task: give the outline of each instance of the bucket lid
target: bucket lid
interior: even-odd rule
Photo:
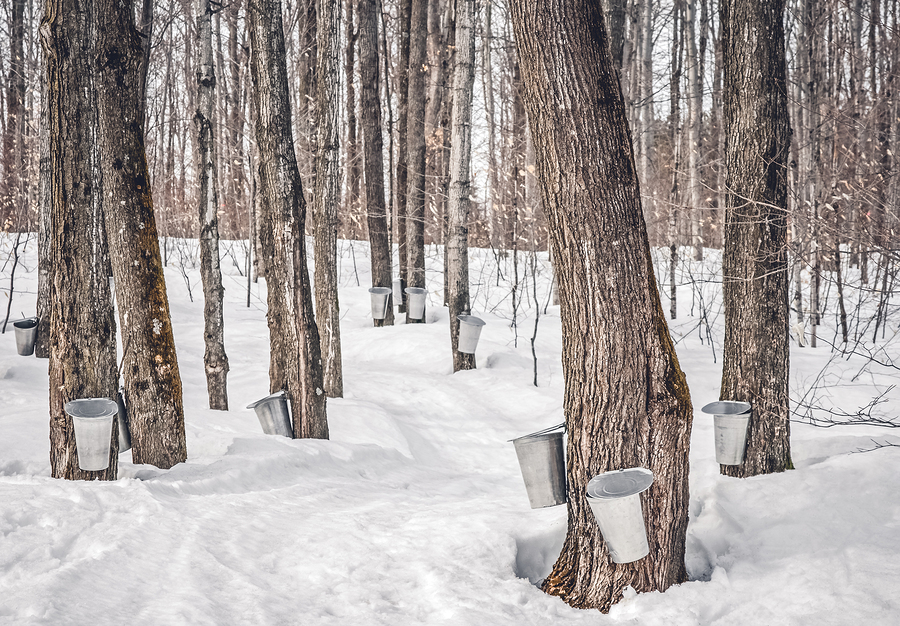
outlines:
[[[392,293],[392,289],[387,287],[373,287],[368,289],[369,293],[383,295],[387,295]]]
[[[35,327],[39,321],[39,317],[29,317],[24,319],[12,322],[15,328],[28,329]]]
[[[562,423],[519,437],[507,441],[514,442],[530,439],[548,438],[552,436],[563,436],[565,428],[565,423]],[[553,432],[555,431],[561,431],[559,432]]]
[[[418,295],[426,294],[427,292],[426,288],[412,287],[408,287],[404,290],[407,294]]]
[[[108,398],[86,398],[69,401],[65,404],[64,409],[67,414],[73,417],[82,418],[102,418],[114,416],[118,413],[118,404],[114,401]]]
[[[734,401],[718,401],[706,405],[702,407],[701,411],[708,414],[717,415],[734,415],[746,413],[751,411],[751,403]]]
[[[653,482],[653,475],[651,471],[640,467],[607,471],[592,478],[588,484],[586,494],[589,498],[608,499],[622,498],[641,493],[650,487]]]
[[[283,390],[281,390],[252,403],[245,408],[250,409],[254,409],[258,406],[267,402],[286,396],[286,392]]]
[[[472,315],[458,315],[457,318],[460,322],[471,325],[476,326],[483,326],[487,323],[480,318]]]

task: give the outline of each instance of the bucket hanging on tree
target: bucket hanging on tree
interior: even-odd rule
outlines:
[[[567,503],[565,458],[564,423],[553,427],[512,440],[515,448],[530,505],[533,509],[559,505]]]
[[[740,465],[743,461],[746,445],[746,439],[752,408],[748,402],[726,401],[719,401],[705,405],[700,411],[714,416],[715,447],[717,464],[726,465]]]
[[[652,485],[653,475],[651,471],[644,468],[631,468],[605,472],[594,477],[588,484],[586,491],[587,499],[608,549],[613,563],[629,563],[640,559],[649,554],[649,545],[647,540],[640,494]]]
[[[72,418],[75,436],[78,462],[79,468],[86,471],[96,471],[103,470],[109,467],[110,446],[113,420],[117,415],[119,408],[116,402],[108,398],[86,398],[69,401],[64,407],[65,412]]]

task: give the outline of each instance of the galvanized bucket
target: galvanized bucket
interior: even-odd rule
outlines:
[[[120,388],[117,395],[117,401],[118,411],[117,415],[118,427],[118,441],[119,445],[118,449],[119,453],[129,450],[131,446],[130,431],[127,410],[125,400],[125,393],[124,388]]]
[[[700,410],[705,413],[714,415],[714,422],[716,461],[722,465],[740,465],[743,461],[746,445],[746,437],[752,408],[749,403],[732,401],[721,401],[708,404]]]
[[[376,320],[382,320],[386,317],[389,306],[389,298],[392,293],[392,289],[385,287],[373,287],[368,290],[370,294],[372,317]]]
[[[254,409],[264,432],[271,435],[279,435],[292,438],[293,433],[286,395],[286,391],[279,391],[253,403],[247,406],[248,409]]]
[[[460,315],[456,317],[459,321],[458,347],[457,350],[461,353],[474,354],[478,343],[482,328],[486,323],[481,319],[475,316],[469,315]]]
[[[402,305],[403,301],[403,296],[402,279],[394,279],[392,283],[393,291],[393,299],[394,305],[398,306]]]
[[[586,491],[587,499],[609,551],[612,561],[616,563],[629,563],[640,559],[649,554],[649,549],[640,498],[640,493],[649,488],[653,481],[653,473],[645,468],[630,468],[605,472],[594,477],[588,484]]]
[[[423,319],[424,317],[427,290],[423,288],[409,287],[404,290],[408,297],[407,310],[410,319]]]
[[[112,423],[118,412],[118,403],[108,398],[87,398],[74,400],[65,404],[64,410],[72,418],[76,442],[77,455],[79,468],[86,471],[98,471],[108,468],[109,464]]]
[[[32,317],[13,322],[14,328],[18,355],[29,356],[33,355],[38,328],[39,318],[35,317]]]
[[[532,509],[559,505],[567,503],[566,486],[566,474],[563,432],[547,432],[551,430],[558,431],[562,425],[512,440],[515,448],[530,504]]]

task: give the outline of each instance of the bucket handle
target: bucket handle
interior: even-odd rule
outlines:
[[[565,422],[552,426],[536,432],[509,440],[507,442],[512,442],[519,439],[523,439],[527,438],[536,437],[547,434],[551,433],[560,429],[564,431],[566,430],[566,426]]]

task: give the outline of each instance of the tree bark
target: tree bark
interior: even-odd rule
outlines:
[[[49,126],[50,194],[49,229],[50,277],[50,455],[52,476],[56,478],[115,480],[117,476],[118,442],[117,424],[114,420],[108,469],[99,471],[84,471],[78,468],[76,443],[72,421],[64,411],[65,403],[74,399],[114,397],[117,389],[115,325],[108,275],[109,263],[105,244],[102,179],[96,142],[98,130],[96,99],[96,23],[98,12],[91,6],[83,7],[73,0],[48,0],[41,26],[42,43],[46,59],[47,109]]]
[[[339,0],[317,0],[317,51],[317,142],[315,191],[313,198],[315,277],[315,299],[323,362],[323,379],[325,392],[328,397],[343,397],[343,390],[340,321],[337,272],[337,238],[338,206],[340,199],[339,81],[338,58],[341,8]]]
[[[702,231],[701,188],[700,169],[701,163],[702,86],[700,72],[700,58],[698,54],[696,39],[697,5],[700,0],[687,0],[686,30],[688,82],[688,110],[689,114],[688,127],[688,190],[690,197],[689,217],[694,261],[702,261],[704,244]]]
[[[410,24],[410,39],[407,136],[408,179],[407,184],[407,279],[410,287],[425,288],[424,224],[425,214],[425,99],[427,12],[428,0],[412,0]],[[425,318],[418,320],[410,319],[407,314],[407,323],[424,323]]]
[[[452,81],[452,97],[450,165],[450,178],[448,208],[447,266],[451,345],[454,371],[475,369],[475,355],[458,352],[459,322],[457,316],[471,313],[469,295],[468,260],[468,219],[471,189],[470,177],[471,161],[471,125],[475,64],[475,37],[474,32],[475,0],[456,0],[455,57]]]
[[[51,257],[51,213],[52,207],[51,184],[51,171],[49,101],[46,66],[48,54],[44,52],[44,69],[41,73],[41,106],[39,126],[39,191],[38,195],[39,217],[38,250],[38,287],[36,313],[39,322],[34,351],[37,358],[50,358],[50,320],[52,307],[50,297],[53,267]]]
[[[27,113],[25,102],[26,91],[25,86],[24,20],[26,1],[22,0],[11,0],[10,28],[9,33],[10,57],[10,65],[8,73],[6,110],[7,114],[7,124],[3,139],[3,181],[0,185],[0,231],[21,230],[24,226],[24,211],[25,207],[23,189],[26,166],[24,147],[25,117]]]
[[[357,42],[357,33],[354,29],[354,0],[345,0],[346,4],[345,26],[346,32],[345,63],[344,71],[346,76],[351,78],[347,80],[346,120],[347,132],[345,166],[347,174],[347,186],[345,200],[346,211],[343,231],[346,238],[351,239],[361,239],[363,230],[361,211],[359,154],[357,120],[357,100],[354,80],[355,70],[355,50]]]
[[[187,458],[182,400],[182,388],[176,355],[145,154],[139,70],[142,57],[141,37],[135,26],[133,0],[97,0],[99,20],[98,47],[99,78],[98,82],[99,142],[103,179],[105,220],[121,324],[124,380],[129,406],[133,458],[135,463],[148,463],[166,469]]]
[[[197,75],[198,89],[198,106],[194,116],[198,139],[200,184],[199,205],[199,226],[200,268],[204,299],[204,364],[210,410],[228,410],[227,388],[228,360],[224,345],[223,290],[220,265],[218,221],[219,196],[218,191],[218,166],[214,111],[216,84],[216,76],[212,45],[212,8],[210,0],[199,0],[197,23],[199,58]]]
[[[655,281],[625,107],[611,58],[600,0],[553,0],[538,3],[520,0],[509,3],[524,77],[526,102],[537,156],[543,203],[550,224],[554,261],[559,274],[565,384],[564,408],[568,433],[568,530],[563,550],[542,588],[576,607],[608,610],[629,585],[638,591],[663,590],[686,579],[684,559],[688,509],[688,456],[692,410],[689,392],[670,338]],[[650,556],[629,564],[612,564],[584,494],[588,481],[599,472],[638,466],[649,468],[655,475],[654,485],[643,495]]]
[[[399,60],[397,69],[398,81],[397,91],[398,103],[398,155],[396,180],[397,194],[397,216],[398,268],[402,295],[401,302],[397,303],[399,313],[406,313],[406,298],[405,289],[408,283],[407,269],[408,259],[407,241],[408,171],[408,122],[410,34],[412,0],[399,0],[400,23],[398,27],[399,35]]]
[[[328,438],[328,431],[319,335],[313,313],[311,290],[306,260],[303,227],[306,209],[302,186],[293,145],[281,6],[280,0],[249,0],[247,13],[251,50],[251,69],[256,105],[255,133],[259,152],[258,174],[259,178],[260,244],[265,258],[268,312],[267,316],[270,334],[270,392],[285,390],[290,400],[295,438]]]
[[[726,219],[723,264],[723,291],[725,311],[725,336],[721,399],[750,402],[753,407],[744,462],[736,466],[721,466],[721,473],[739,478],[791,469],[788,398],[789,363],[786,228],[787,190],[787,162],[791,136],[787,107],[783,0],[725,0],[720,4],[724,71],[724,130],[726,138]]]
[[[361,96],[361,125],[363,144],[365,183],[367,206],[366,212],[370,249],[372,287],[392,287],[391,254],[385,199],[382,124],[381,114],[377,8],[377,0],[357,0],[357,10],[359,25],[359,55]],[[394,325],[393,307],[389,297],[387,313],[383,320],[373,320],[375,326]]]

